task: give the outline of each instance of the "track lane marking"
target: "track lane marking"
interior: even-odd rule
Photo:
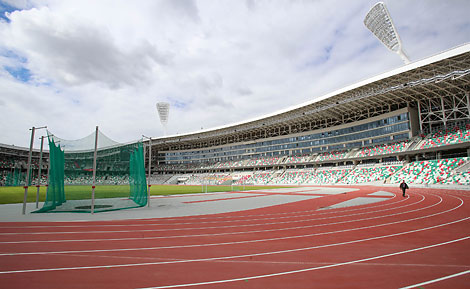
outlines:
[[[216,284],[250,280],[271,277],[300,273],[336,267],[375,260],[398,255],[419,251],[449,244],[465,240],[470,238],[470,236],[466,237],[436,244],[431,245],[408,250],[396,252],[388,254],[382,255],[361,259],[318,267],[314,267],[297,270],[288,271],[270,274],[268,274],[238,278],[221,280],[203,282],[172,285],[140,288],[141,289],[154,289],[175,288],[195,286]]]
[[[4,241],[0,242],[0,244],[8,244],[31,243],[35,243],[42,242],[40,243],[63,242],[80,242],[91,241],[95,242],[102,241],[110,241],[133,240],[148,240],[161,239],[180,238],[201,237],[205,237],[227,235],[247,234],[254,233],[273,232],[280,231],[295,230],[308,228],[342,224],[375,219],[399,215],[426,209],[436,206],[442,202],[442,198],[438,197],[441,199],[438,203],[425,207],[414,210],[398,213],[367,218],[345,221],[332,223],[328,223],[304,226],[282,228],[276,229],[259,230],[249,231],[226,232],[224,233],[202,234],[194,235],[186,235],[164,236],[148,237],[118,238],[96,239],[78,239],[56,240],[46,240],[18,241]],[[274,223],[272,224],[293,223],[291,222],[282,222],[280,223]],[[219,226],[214,228],[220,228]]]
[[[317,212],[314,214],[307,214],[310,215],[325,215],[337,213],[338,209],[342,212],[347,212],[364,210],[386,206],[394,205],[402,202],[409,201],[409,196],[405,199],[402,199],[396,202],[380,203],[376,205],[365,208],[354,208],[350,209],[344,208],[339,208],[333,211],[319,213],[315,210],[293,211],[281,213],[274,213],[260,214],[236,216],[220,216],[208,217],[190,216],[171,218],[163,218],[167,221],[176,220],[183,218],[191,218],[198,217],[199,220],[211,219],[209,220],[220,219],[247,218],[254,217],[288,215],[304,213]],[[136,224],[106,224],[94,225],[90,224],[78,225],[62,225],[52,226],[55,228],[68,228],[111,227],[147,226],[150,225],[181,225],[198,224],[217,223],[230,222],[249,221],[253,219],[245,220],[242,219],[238,220],[195,222],[175,223],[149,223],[159,218],[154,218],[150,219],[135,219],[142,223]],[[50,228],[52,225],[38,225],[36,226],[6,226],[1,228]],[[98,221],[83,220],[81,221],[69,221],[69,223],[80,222],[96,222]],[[395,195],[388,200],[392,200],[396,198],[398,194],[392,193]],[[49,221],[49,223],[60,222],[62,221]],[[103,222],[116,222],[114,221],[100,221]],[[262,218],[258,220],[264,220],[266,218]],[[290,216],[294,218],[298,216]],[[287,217],[279,217],[283,219]],[[305,216],[304,214],[299,216]],[[424,195],[418,194],[422,196]],[[271,219],[275,218],[267,218]]]
[[[59,231],[39,232],[18,232],[0,233],[0,236],[23,235],[38,235],[71,234],[91,234],[114,233],[126,233],[149,232],[159,232],[193,230],[218,229],[261,226],[270,225],[297,223],[331,219],[347,217],[361,215],[398,209],[418,204],[424,201],[425,197],[421,195],[422,199],[420,201],[399,207],[395,207],[387,209],[346,215],[328,217],[311,219],[303,219],[295,221],[275,222],[269,223],[242,224],[225,226],[203,227],[196,228],[192,227],[182,228],[157,229],[137,230],[128,230],[106,231],[67,231],[63,232]],[[293,218],[293,215],[288,217],[270,218],[257,219],[251,220],[245,220],[247,221],[276,220],[280,219]],[[295,218],[316,215],[314,214],[308,214],[306,215],[295,216]],[[443,199],[437,196],[440,200],[439,204]],[[423,208],[429,208],[428,206]],[[417,210],[424,209],[421,208]]]
[[[99,252],[128,251],[157,250],[164,249],[187,248],[198,247],[217,246],[241,244],[283,240],[316,236],[327,235],[338,233],[348,232],[380,227],[391,225],[399,223],[408,222],[430,217],[431,216],[443,214],[459,208],[463,204],[463,200],[460,205],[452,209],[434,214],[405,220],[406,221],[398,221],[387,223],[375,225],[356,228],[348,229],[326,232],[309,234],[292,236],[288,236],[273,238],[252,240],[217,243],[184,245],[156,247],[138,248],[105,249],[87,250],[64,251],[46,252],[21,252],[5,253],[1,253],[0,256],[10,256],[33,255],[62,254],[91,253]]]
[[[124,264],[99,265],[95,266],[70,267],[50,268],[30,269],[22,270],[0,271],[0,274],[31,273],[36,272],[65,271],[74,270],[95,269],[128,267],[145,266],[160,265],[180,263],[201,262],[241,258],[279,254],[297,252],[322,248],[333,247],[338,246],[358,243],[375,240],[398,236],[409,234],[441,227],[449,225],[470,219],[470,216],[459,220],[429,227],[381,236],[373,237],[350,241],[329,244],[307,247],[292,249],[268,252],[239,255],[207,258],[195,259],[181,260],[161,262],[134,263]],[[467,236],[458,240],[462,240],[470,238],[470,236]]]
[[[62,225],[52,226],[55,228],[65,228],[112,227],[142,226],[151,225],[183,225],[192,224],[215,223],[231,222],[246,221],[242,219],[238,220],[195,222],[175,223],[151,223],[161,219],[166,221],[179,220],[183,218],[188,219],[195,219],[204,220],[208,219],[212,220],[217,219],[225,219],[244,218],[268,216],[290,215],[294,214],[315,212],[317,214],[308,214],[311,215],[325,215],[337,213],[338,209],[342,212],[347,212],[363,210],[397,204],[409,200],[409,197],[395,202],[379,203],[377,205],[364,208],[355,208],[351,209],[345,208],[339,208],[334,211],[320,213],[316,210],[292,211],[280,213],[253,214],[251,215],[219,216],[219,212],[212,217],[203,217],[198,215],[192,216],[187,216],[168,218],[163,218],[131,219],[115,221],[103,220],[104,221],[86,220],[77,220],[67,221],[67,223],[88,222],[119,222],[132,220],[133,221],[139,221],[139,224],[105,224],[95,225],[91,224],[77,225]],[[35,226],[31,225],[29,226],[10,226],[0,227],[4,229],[11,228],[50,228],[52,225],[37,225]],[[48,223],[59,223],[64,221],[45,221]],[[396,198],[397,194],[393,193],[395,195],[388,200],[392,200]],[[243,211],[228,212],[227,214],[238,213]],[[260,210],[265,208],[258,208]],[[264,218],[258,219],[263,220]]]
[[[427,281],[421,283],[408,286],[404,287],[399,288],[401,289],[407,289],[416,288],[416,287],[425,285],[430,284],[448,279],[456,277],[470,273],[470,270],[466,270],[468,271],[465,271],[450,275],[435,279]]]

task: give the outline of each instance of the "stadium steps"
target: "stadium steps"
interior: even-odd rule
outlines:
[[[468,172],[470,172],[470,159],[465,162],[465,163],[454,170],[455,173]]]
[[[355,170],[358,165],[354,165],[350,170],[345,172],[336,182],[337,183],[345,183],[344,180],[346,180],[349,174],[350,175]]]
[[[278,182],[282,177],[285,174],[286,170],[284,169],[280,169],[282,170],[278,170],[274,172],[273,172],[272,176],[273,176],[271,180],[271,183],[274,184],[278,183]]]
[[[172,175],[171,178],[166,181],[166,184],[177,184],[178,178],[182,175],[175,174],[177,175]]]
[[[417,136],[413,138],[410,143],[411,143],[407,149],[404,151],[410,151],[414,150],[420,146],[420,145],[424,140],[424,139],[418,136]]]
[[[357,148],[354,148],[350,150],[350,152],[345,155],[345,159],[350,158],[358,157],[357,156],[357,154],[361,151]]]

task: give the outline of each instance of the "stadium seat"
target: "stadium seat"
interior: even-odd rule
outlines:
[[[399,171],[391,177],[390,182],[393,183],[398,183],[404,180],[409,183],[426,184],[443,184],[447,183],[446,179],[448,179],[451,175],[452,170],[465,163],[468,158],[450,158],[452,159],[433,160],[412,162],[405,166]]]

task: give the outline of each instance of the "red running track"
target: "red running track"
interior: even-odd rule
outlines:
[[[0,223],[0,288],[256,288],[469,288],[470,280],[470,191],[413,189],[406,199],[397,190],[394,197],[378,203],[339,209],[317,210],[322,207],[378,191],[394,191],[394,189],[368,186],[347,194],[333,195],[265,208],[215,215],[159,219],[56,223]]]

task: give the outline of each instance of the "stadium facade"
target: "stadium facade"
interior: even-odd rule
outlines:
[[[470,154],[470,43],[458,47],[379,75],[316,98],[309,102],[248,121],[186,134],[167,136],[152,140],[152,175],[169,176],[159,180],[169,181],[173,175],[218,174],[233,175],[240,171],[237,180],[251,171],[253,175],[267,172],[271,181],[280,180],[284,175],[294,172],[296,176],[305,170],[313,174],[315,170],[347,168],[345,172],[337,181],[344,180],[357,167],[369,165],[402,164],[386,178],[414,165],[418,161],[429,161],[441,166],[444,159],[459,159],[450,169],[467,174]],[[4,145],[0,149],[2,161],[2,176],[13,166],[24,168],[25,149]],[[38,157],[37,151],[32,157]]]

